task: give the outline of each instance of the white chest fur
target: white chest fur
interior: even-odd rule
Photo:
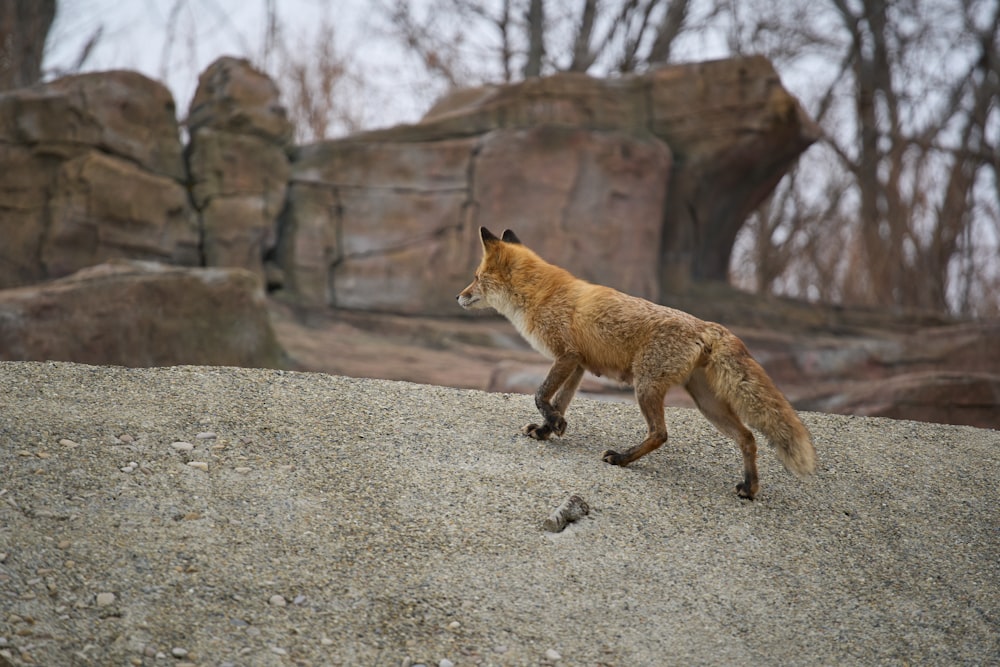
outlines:
[[[540,336],[528,320],[525,312],[521,309],[508,302],[503,304],[496,309],[507,318],[515,327],[521,336],[537,351],[549,359],[554,359],[555,355]]]

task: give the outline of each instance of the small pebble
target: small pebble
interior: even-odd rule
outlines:
[[[253,469],[245,466],[235,467],[235,471],[239,473],[244,474],[249,472]]]
[[[190,451],[194,449],[194,445],[190,443],[181,441],[176,441],[178,442],[173,442],[170,446],[177,451]]]
[[[133,437],[129,434],[125,433],[121,435],[120,434],[119,439],[120,441],[126,443],[130,443],[134,441]]]
[[[283,648],[275,646],[269,646],[270,650],[277,655],[282,656],[287,655],[287,650]]]
[[[214,439],[217,437],[216,433],[207,431],[205,432],[201,432],[196,435],[196,439],[204,440],[207,439]]]
[[[445,658],[446,659],[441,659],[438,664],[438,667],[454,667],[454,663],[450,660]]]
[[[273,606],[283,607],[287,605],[287,601],[285,599],[282,595],[274,594],[269,599],[269,604]]]
[[[208,471],[208,463],[200,461],[191,461],[187,463],[188,466],[204,471]]]
[[[301,605],[305,603],[306,599],[307,599],[305,595],[299,594],[293,600],[293,604],[297,605]]]
[[[177,658],[182,658],[187,656],[188,652],[185,648],[176,647],[171,649],[171,655]]]
[[[561,660],[562,658],[561,654],[557,651],[553,649],[547,649],[545,652],[545,658],[550,661],[555,662]]]
[[[111,605],[115,602],[116,598],[114,593],[107,592],[103,592],[96,595],[96,604],[99,606],[107,606]]]
[[[70,447],[75,447],[79,446],[77,442],[73,441],[74,440],[64,438],[59,440],[58,442],[61,446]]]
[[[335,644],[334,640],[324,636],[321,640],[321,645],[326,646],[332,646]]]

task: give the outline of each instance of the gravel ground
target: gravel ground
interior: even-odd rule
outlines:
[[[645,426],[635,406],[580,400],[569,410],[566,438],[541,444],[519,435],[519,427],[536,416],[531,397],[281,371],[188,367],[149,369],[7,362],[0,372],[0,665],[386,665],[939,664],[998,664],[1000,653],[1000,431],[805,413],[821,460],[817,478],[803,484],[784,472],[767,447],[761,447],[761,492],[756,502],[740,501],[732,490],[741,471],[737,449],[694,411],[668,408],[672,442],[625,470],[601,463],[602,450],[638,441]],[[573,492],[590,504],[591,514],[558,534],[543,532],[541,522]]]

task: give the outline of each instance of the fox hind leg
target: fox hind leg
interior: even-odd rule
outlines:
[[[641,411],[647,423],[648,433],[646,437],[640,444],[620,453],[613,450],[608,450],[603,453],[602,460],[613,465],[624,466],[651,452],[663,445],[668,439],[663,403],[669,385],[665,386],[637,383],[635,393]]]
[[[759,481],[756,460],[757,447],[752,433],[737,416],[730,405],[713,392],[702,369],[697,369],[684,387],[692,397],[701,412],[718,430],[738,443],[742,454],[744,471],[743,480],[735,487],[738,496],[752,500],[759,489]]]

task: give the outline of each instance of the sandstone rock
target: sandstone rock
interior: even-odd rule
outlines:
[[[291,288],[289,298],[307,305],[328,305],[405,313],[454,314],[454,296],[466,280],[480,250],[467,218],[468,195],[468,172],[478,142],[474,138],[433,143],[395,143],[323,142],[302,148],[293,162],[292,190],[282,222],[279,256]]]
[[[244,60],[223,58],[212,64],[201,77],[188,119],[191,141],[187,151],[193,201],[201,213],[204,256],[207,265],[245,268],[263,277],[265,256],[273,251],[276,239],[277,217],[284,205],[290,170],[284,147],[291,134],[291,127],[279,102],[277,89],[269,77],[253,68]]]
[[[41,154],[29,146],[9,145],[0,142],[0,203],[0,239],[0,288],[32,283],[46,278],[45,267],[39,262],[40,251],[47,227],[49,204],[55,178],[61,160]]]
[[[377,309],[412,313],[451,314],[451,294],[464,285],[478,260],[475,227],[512,228],[545,257],[589,279],[658,301],[666,288],[684,288],[691,279],[724,279],[735,234],[747,214],[768,194],[793,159],[818,136],[817,128],[785,90],[765,58],[751,58],[660,69],[648,74],[606,80],[571,73],[457,92],[437,103],[420,123],[366,133],[341,142],[327,142],[300,149],[293,158],[293,184],[310,183],[328,194],[295,192],[282,223],[279,260],[289,282],[289,297],[303,303]],[[326,199],[330,207],[323,216],[334,229],[318,233],[314,203]],[[311,239],[336,238],[336,249],[325,243],[320,251],[295,238],[300,233]]]
[[[197,208],[204,208],[211,199],[222,196],[260,196],[268,216],[272,218],[279,213],[283,205],[286,188],[290,172],[288,161],[283,148],[279,145],[252,135],[244,135],[204,128],[200,128],[192,133],[188,157],[192,198]]]
[[[216,267],[243,268],[263,278],[263,257],[274,247],[275,233],[274,216],[270,216],[264,201],[258,196],[243,196],[239,197],[223,197],[212,199],[201,212],[205,266]]]
[[[66,77],[44,85],[0,93],[0,199],[3,203],[0,227],[0,288],[21,285],[57,276],[108,257],[125,256],[162,259],[187,264],[199,262],[196,222],[182,184],[186,179],[173,101],[167,88],[135,72],[113,71]]]
[[[191,104],[186,124],[192,133],[199,128],[208,127],[233,133],[256,136],[271,142],[286,144],[291,138],[293,129],[284,108],[280,103],[280,92],[270,77],[256,69],[245,59],[222,57],[213,62],[199,78],[197,90]]]
[[[510,226],[548,257],[573,258],[570,267],[583,275],[654,299],[658,294],[656,263],[659,249],[660,217],[670,170],[669,149],[653,137],[549,126],[525,130],[499,130],[480,137],[428,143],[360,142],[326,142],[302,149],[293,163],[293,193],[283,223],[281,260],[293,288],[309,292],[296,295],[303,302],[316,305],[319,298],[336,307],[443,315],[455,314],[454,294],[467,284],[481,253],[476,230],[481,224],[499,230]],[[311,239],[336,239],[336,246],[298,241],[300,233]],[[328,232],[317,231],[319,224],[330,227]]]
[[[462,281],[469,282],[469,274],[458,269],[470,264],[472,236],[465,228],[444,228],[441,233],[414,245],[405,245],[376,253],[346,258],[334,273],[332,288],[334,301],[339,307],[397,313],[438,315],[451,314],[455,306],[455,295],[461,289]]]
[[[0,291],[0,360],[55,360],[140,367],[191,364],[280,367],[283,358],[271,326],[261,285],[254,276],[243,270],[174,268],[148,262],[121,260],[89,268],[50,283]]]
[[[174,101],[168,89],[162,84],[133,71],[110,71],[67,76],[39,86],[0,93],[0,141],[39,147],[47,153],[71,157],[94,147],[133,162],[154,173],[182,181],[185,175]]]
[[[283,290],[280,295],[285,299],[306,306],[323,307],[333,302],[331,283],[334,266],[339,259],[337,214],[337,194],[333,189],[320,184],[304,182],[292,182],[288,191],[288,206],[280,221],[280,234],[278,243],[277,260],[283,271]]]
[[[543,125],[560,125],[607,130],[647,129],[649,125],[648,84],[644,76],[598,79],[582,73],[565,72],[546,77],[530,78],[511,85],[494,85],[451,92],[434,104],[417,126],[388,130],[393,133],[422,134],[431,137],[483,133],[496,128],[525,128]]]
[[[614,287],[635,295],[657,301],[660,295],[658,266],[661,248],[662,214],[672,163],[668,146],[653,137],[552,126],[543,126],[525,130],[499,130],[485,135],[473,169],[471,227],[486,226],[498,232],[511,227],[523,241],[542,256],[561,265],[584,279]],[[475,265],[465,267],[466,283]]]
[[[650,72],[650,130],[669,145],[681,167],[676,170],[667,201],[664,230],[663,290],[685,289],[689,283],[710,280],[726,282],[733,243],[747,216],[762,203],[800,154],[822,135],[821,129],[806,114],[796,99],[783,87],[769,60],[759,56],[664,67]]]
[[[198,228],[184,188],[174,180],[145,171],[124,160],[93,151],[64,162],[58,173],[50,206],[50,226],[41,247],[41,259],[47,276],[61,276],[115,257],[159,260],[182,265],[200,264]]]

